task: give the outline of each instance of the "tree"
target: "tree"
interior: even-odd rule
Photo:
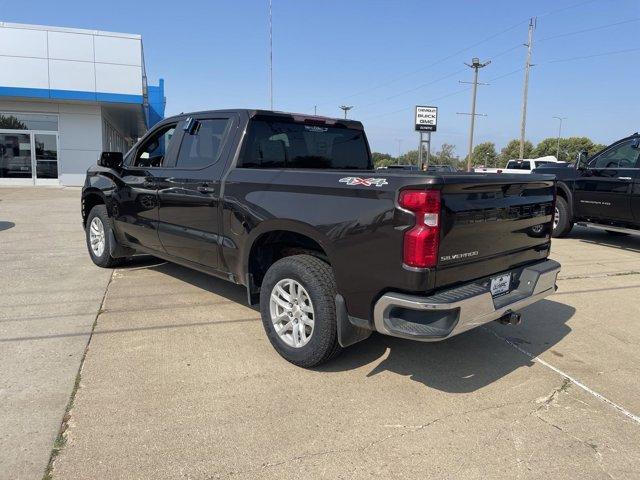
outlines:
[[[501,163],[505,164],[508,160],[520,158],[520,143],[518,139],[513,139],[502,149],[500,155],[500,159]],[[527,140],[524,145],[524,158],[531,158],[534,148],[532,143]]]
[[[411,150],[402,155],[397,159],[397,163],[402,164],[418,165],[418,151],[417,149],[415,150]]]
[[[375,168],[379,168],[385,166],[397,163],[397,159],[393,157],[389,154],[377,152],[373,152],[372,157],[373,163]]]
[[[458,156],[454,155],[455,150],[455,146],[447,143],[443,143],[439,151],[438,151],[432,156],[431,163],[441,165],[450,165],[456,167],[460,167],[460,160]]]
[[[498,156],[493,142],[486,142],[478,144],[474,147],[472,155],[472,166],[479,166],[481,165],[489,167],[490,166],[497,166],[497,162]],[[465,163],[467,160],[465,157]]]
[[[560,139],[560,146],[558,160],[562,161],[573,162],[580,151],[587,151],[589,155],[593,155],[605,147],[604,145],[596,144],[587,137],[569,137]],[[556,156],[558,148],[558,142],[557,138],[550,137],[543,140],[538,144],[534,150],[533,154],[538,157],[542,156],[551,155]]]
[[[0,115],[0,128],[20,130],[27,130],[26,124],[20,121],[14,116],[10,115],[6,116],[4,115]]]

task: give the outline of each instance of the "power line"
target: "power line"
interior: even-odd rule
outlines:
[[[574,31],[550,36],[539,39],[538,42],[542,42],[559,38],[600,30],[612,27],[621,25],[640,21],[640,18],[634,18],[607,24],[589,28]]]
[[[640,48],[634,48],[630,49],[627,49],[615,51],[605,52],[597,54],[559,59],[552,60],[539,63],[538,65],[550,64],[568,62],[578,60],[593,58],[599,57],[619,54],[631,52],[640,50]]]
[[[362,95],[371,91],[379,89],[392,84],[402,79],[416,74],[433,67],[455,57],[510,31],[515,29],[523,24],[527,23],[528,20],[524,20],[491,35],[473,44],[463,48],[451,54],[441,58],[423,67],[403,74],[393,78],[383,83],[368,88],[344,97],[346,99]],[[538,15],[539,18],[550,16],[570,9],[577,8],[596,1],[597,0],[587,0],[581,2],[557,9]],[[513,47],[500,54],[496,55],[497,57],[518,47]],[[332,102],[326,102],[319,105],[326,105]],[[456,75],[452,72],[451,76]]]
[[[453,96],[467,92],[471,90],[471,87],[467,87],[462,89],[450,92],[434,98],[432,98],[426,101],[427,103],[431,103]],[[402,107],[402,108],[392,111],[374,115],[367,117],[361,118],[364,120],[377,118],[411,110],[414,108],[412,107]],[[525,68],[521,67],[514,70],[490,79],[489,78],[488,83],[491,83],[501,79],[515,74],[522,71]]]
[[[342,98],[347,99],[362,95],[371,91],[379,89],[397,82],[397,81],[416,74],[440,64],[489,41],[522,25],[526,21],[520,21],[520,22],[487,37],[473,44],[463,48],[451,54],[441,58],[425,66],[398,76],[391,79],[385,82],[349,95]],[[330,103],[326,101],[323,105]]]
[[[398,93],[370,103],[363,105],[363,108],[369,107],[404,95],[410,93],[412,93],[416,91],[444,80],[457,75],[467,70],[465,69],[460,69],[446,75],[437,79],[427,82],[418,86]],[[500,52],[487,58],[491,61],[497,58],[515,50],[521,47],[521,44],[518,44]]]
[[[541,18],[565,11],[571,9],[583,6],[590,3],[593,3],[598,0],[588,0],[581,2],[557,9],[544,13],[545,14],[536,15],[536,17]]]

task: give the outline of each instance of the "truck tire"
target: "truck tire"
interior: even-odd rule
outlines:
[[[566,200],[559,196],[556,199],[556,210],[555,215],[557,215],[557,219],[554,219],[554,225],[552,233],[552,237],[558,238],[566,236],[570,232],[573,227],[573,223]]]
[[[87,247],[91,258],[94,264],[100,267],[107,268],[113,268],[119,265],[123,262],[123,258],[115,258],[110,255],[112,238],[111,231],[111,222],[108,216],[105,205],[97,205],[92,208],[87,218],[85,229]]]
[[[268,270],[261,285],[260,300],[260,307],[263,326],[272,345],[283,358],[296,365],[306,368],[314,367],[328,361],[342,351],[338,342],[336,309],[335,305],[336,287],[333,271],[330,265],[316,257],[304,254],[285,257],[275,262]]]

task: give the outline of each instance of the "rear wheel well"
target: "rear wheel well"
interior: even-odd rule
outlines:
[[[248,272],[250,276],[251,290],[257,293],[267,271],[271,265],[280,259],[289,256],[303,254],[308,254],[316,257],[330,264],[327,254],[318,242],[305,235],[289,231],[278,230],[265,233],[256,239],[252,246],[249,257],[248,266]]]
[[[556,195],[564,199],[569,209],[569,213],[572,214],[572,203],[570,198],[570,194],[568,193],[566,189],[558,185],[556,189]]]
[[[99,194],[95,193],[91,193],[82,198],[82,213],[83,225],[86,225],[86,221],[90,212],[96,205],[105,204],[104,200]]]

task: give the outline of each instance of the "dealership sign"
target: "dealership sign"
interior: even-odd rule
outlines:
[[[415,113],[415,130],[423,132],[435,132],[437,128],[437,107],[429,106],[416,106]]]

